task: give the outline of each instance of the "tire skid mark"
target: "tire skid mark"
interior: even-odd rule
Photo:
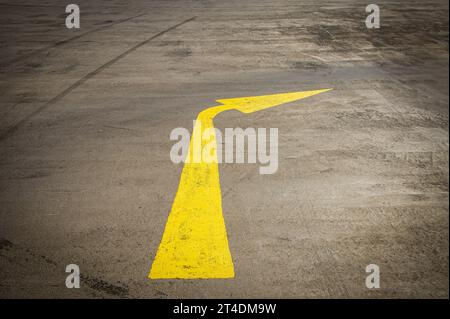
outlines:
[[[82,283],[85,284],[90,287],[90,288],[99,292],[103,292],[112,295],[124,298],[128,297],[129,293],[129,289],[128,287],[124,287],[112,284],[100,279],[86,275],[80,274],[80,278]]]
[[[109,283],[101,279],[84,274],[80,274],[80,278],[83,284],[94,290],[98,292],[106,293],[110,295],[115,296],[122,298],[128,297],[129,293],[129,288],[126,286],[121,286]],[[24,252],[28,255],[38,260],[43,261],[48,264],[54,266],[58,268],[64,269],[64,266],[59,264],[53,260],[44,255],[38,254],[26,248],[17,245],[4,238],[0,237],[0,250],[18,250]]]
[[[0,142],[6,139],[12,135],[22,126],[30,119],[41,112],[57,102],[66,96],[74,90],[99,73],[105,69],[109,67],[121,59],[125,57],[134,51],[156,38],[163,35],[168,32],[173,30],[178,27],[195,19],[196,17],[194,16],[168,28],[162,31],[139,43],[102,65],[93,71],[90,72],[78,80],[70,86],[48,101],[39,107],[34,111],[17,122],[13,126],[9,128],[0,135]]]
[[[141,14],[130,17],[110,23],[96,28],[78,35],[62,40],[56,42],[47,46],[34,50],[28,54],[23,55],[16,58],[0,66],[0,67],[4,68],[13,66],[19,62],[26,59],[30,57],[51,49],[55,48],[73,41],[85,36],[108,28],[119,24],[124,23],[147,14],[148,13],[141,13]]]

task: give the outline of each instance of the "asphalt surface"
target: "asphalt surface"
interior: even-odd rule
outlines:
[[[145,1],[141,0],[75,1],[81,7],[81,29],[65,28],[65,1],[50,1],[0,0],[0,298],[46,298],[240,298],[449,298],[448,113],[448,0],[376,1],[381,9],[381,29],[366,29],[366,1],[327,1],[317,0]],[[278,108],[245,115],[233,110],[216,117],[215,127],[279,127],[279,169],[275,175],[259,175],[259,164],[220,164],[223,211],[235,273],[234,279],[190,280],[151,280],[147,278],[177,189],[182,166],[171,163],[169,133],[176,127],[192,128],[192,121],[203,108],[216,105],[216,99],[333,88],[334,90]],[[65,288],[65,266],[74,263],[81,267],[81,289]],[[365,266],[376,263],[381,269],[381,288],[369,290],[365,285]]]

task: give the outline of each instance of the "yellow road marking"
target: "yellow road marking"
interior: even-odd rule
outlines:
[[[218,167],[216,138],[213,131],[208,141],[202,138],[204,132],[214,129],[213,119],[218,114],[226,110],[235,109],[245,113],[249,113],[290,102],[324,92],[330,89],[279,94],[251,97],[216,100],[223,105],[208,108],[200,112],[195,123],[190,142],[189,151],[182,172],[178,189],[166,225],[164,233],[149,275],[150,279],[167,279],[171,278],[188,279],[213,278],[234,278],[234,268],[229,248],[225,224],[222,213],[221,192]],[[214,161],[203,161],[202,152],[207,144],[211,156],[217,160]]]

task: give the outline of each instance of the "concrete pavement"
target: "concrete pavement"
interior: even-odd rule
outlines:
[[[110,298],[270,298],[448,298],[448,1],[377,1],[381,9],[381,28],[369,30],[364,25],[366,1],[261,0],[199,1],[76,1],[81,9],[81,29],[65,29],[65,3],[60,1],[20,1],[0,0],[0,297],[80,298],[85,297]],[[192,128],[192,119],[218,99],[329,88],[333,91],[284,106],[246,115],[231,110],[216,117],[215,127],[279,127],[279,169],[275,175],[260,175],[256,164],[219,164],[223,211],[235,273],[234,279],[194,280],[149,280],[147,276],[161,238],[179,181],[182,166],[171,163],[169,133],[176,127]],[[365,266],[374,263],[381,267],[381,289],[370,290],[365,287]],[[65,266],[72,263],[80,265],[82,280],[80,289],[65,288]]]

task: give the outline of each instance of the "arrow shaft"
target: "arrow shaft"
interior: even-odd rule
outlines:
[[[225,224],[222,212],[221,192],[217,156],[217,145],[213,121],[214,116],[220,112],[223,107],[212,107],[201,112],[197,118],[190,141],[189,151],[187,156],[189,160],[184,164],[178,189],[167,221],[165,230],[152,267],[149,277],[153,279],[162,278],[234,278],[234,269],[229,248]],[[211,152],[210,156],[216,160],[205,162],[201,152],[206,149],[206,145]],[[212,132],[208,141],[201,137],[206,131]]]

